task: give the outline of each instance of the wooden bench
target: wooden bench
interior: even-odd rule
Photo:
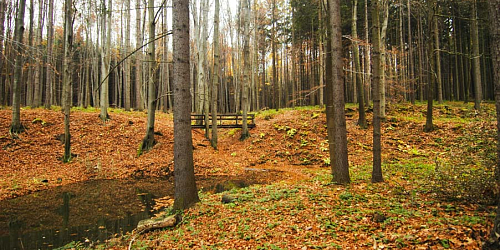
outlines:
[[[242,128],[243,115],[239,114],[217,114],[217,128]],[[191,114],[191,125],[192,129],[196,128],[200,128],[205,129],[205,114]],[[249,129],[255,127],[255,114],[247,114],[247,125]],[[212,117],[211,113],[208,117],[210,121],[209,124],[210,129],[212,127],[211,123]]]

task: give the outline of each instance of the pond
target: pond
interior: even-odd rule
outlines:
[[[0,201],[0,250],[21,249],[51,249],[63,246],[73,241],[88,242],[102,242],[112,237],[132,231],[137,225],[139,221],[153,216],[154,199],[169,196],[173,197],[174,184],[172,178],[168,179],[141,179],[119,180],[96,180],[62,186],[49,190],[41,191],[13,199]],[[258,183],[262,184],[280,175],[274,171],[260,172],[249,171],[243,176],[236,178],[231,178],[227,176],[209,177],[197,177],[197,186],[205,191],[218,192],[234,188],[239,188]]]

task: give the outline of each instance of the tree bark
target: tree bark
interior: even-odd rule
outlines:
[[[102,54],[101,71],[102,72],[101,77],[106,78],[102,83],[100,88],[101,92],[100,103],[100,114],[99,116],[102,121],[108,121],[109,117],[107,110],[109,106],[109,87],[111,79],[108,75],[110,74],[111,52],[110,48],[111,44],[111,39],[112,9],[112,0],[108,0],[108,5],[106,9],[103,1],[103,23],[107,23],[103,27],[102,34],[104,46]]]
[[[497,144],[496,171],[495,175],[497,183],[500,183],[500,0],[488,0],[489,6],[490,20],[489,24],[490,32],[491,46],[490,50],[492,55],[493,73],[495,92],[496,113],[497,125]],[[500,195],[498,195],[498,205],[493,226],[488,242],[485,244],[484,249],[500,249]]]
[[[140,50],[136,53],[135,60],[135,109],[142,111],[144,108],[142,93],[143,78],[142,73],[143,64],[142,59],[142,50]],[[139,30],[142,25],[141,18],[141,0],[136,0],[136,45],[137,47],[141,46],[143,42],[143,38],[141,32]]]
[[[6,8],[6,0],[0,0],[0,34],[4,34],[5,29],[5,25],[4,20],[5,22]],[[6,93],[4,78],[0,71],[0,105],[3,105],[5,101],[4,99],[5,91]],[[4,50],[4,43],[5,39],[4,37],[0,37],[0,69],[3,69],[4,63],[4,58],[3,54]]]
[[[218,123],[217,115],[218,109],[218,98],[219,72],[219,59],[220,61],[219,54],[219,19],[220,5],[219,0],[215,0],[214,21],[213,51],[214,55],[213,62],[213,68],[212,91],[211,100],[212,108],[211,106],[212,116],[212,122],[211,120],[212,128],[212,133],[211,144],[213,148],[217,150],[218,138],[218,127],[217,129]]]
[[[433,29],[434,41],[435,53],[434,51],[435,57],[435,67],[437,90],[438,94],[437,92],[438,103],[442,104],[443,102],[443,85],[442,81],[441,62],[440,45],[439,36],[439,32],[438,21],[436,16],[434,16],[433,18],[432,16]],[[431,12],[435,13],[437,11],[435,10]]]
[[[124,103],[123,101],[125,111],[130,111],[131,107],[131,100],[130,96],[131,96],[130,90],[131,82],[131,72],[130,74],[131,69],[129,60],[125,60],[123,65],[124,79],[123,89],[124,99]],[[125,12],[126,18],[125,16],[126,21],[125,28],[125,41],[124,56],[128,55],[130,48],[130,38],[131,16],[131,0],[125,0]]]
[[[239,4],[242,4],[243,10],[243,57],[244,72],[242,84],[242,130],[240,140],[244,140],[250,136],[247,123],[249,86],[250,80],[250,65],[251,67],[249,42],[250,38],[250,7],[249,0],[241,0]]]
[[[354,0],[353,3],[352,31],[353,45],[353,49],[355,69],[356,82],[358,105],[359,109],[358,111],[359,115],[358,124],[363,129],[367,128],[366,114],[365,113],[364,90],[363,83],[361,75],[361,69],[359,51],[359,47],[357,31],[357,8],[358,0]]]
[[[53,90],[53,74],[54,68],[53,61],[52,56],[53,58],[53,47],[54,25],[54,0],[48,0],[48,13],[47,36],[47,58],[46,75],[46,79],[45,98],[44,105],[46,109],[50,109],[52,104],[53,96],[52,88]]]
[[[474,108],[479,111],[481,109],[482,93],[481,72],[481,68],[480,61],[481,57],[479,49],[479,38],[477,8],[477,1],[475,0],[472,3],[472,15],[471,20],[472,18],[471,29],[471,35],[473,55],[474,78],[475,94],[475,103]]]
[[[24,130],[24,126],[22,125],[20,120],[21,88],[22,71],[23,61],[22,53],[18,53],[15,58],[13,89],[12,110],[12,122],[9,131],[11,134],[15,134],[20,133]],[[15,21],[15,25],[14,42],[13,47],[18,51],[23,51],[23,36],[25,28],[24,25],[24,18],[25,12],[26,0],[19,0],[18,9]]]
[[[174,169],[175,183],[174,204],[173,206],[175,210],[182,210],[187,208],[199,201],[195,180],[194,172],[193,153],[192,138],[190,121],[191,103],[191,97],[189,89],[190,85],[190,68],[189,63],[190,59],[189,42],[189,2],[185,0],[173,0],[173,62],[174,66],[173,73],[174,97]]]
[[[439,45],[435,45],[432,37],[432,33],[436,34],[435,28],[437,28],[437,25],[434,25],[435,11],[435,0],[428,1],[428,20],[429,30],[428,53],[429,71],[428,75],[427,92],[427,104],[426,123],[424,129],[425,132],[429,132],[433,131],[433,111],[434,89],[434,82],[437,77],[434,65],[434,60],[437,60],[438,51],[437,50]]]
[[[63,102],[65,136],[64,137],[64,154],[62,158],[62,162],[69,162],[71,159],[71,149],[70,126],[70,110],[72,105],[71,103],[72,73],[71,69],[72,57],[73,26],[73,13],[72,15],[73,5],[72,0],[65,0],[65,18],[64,35],[65,33],[64,42],[64,48],[63,71],[63,93],[62,104]]]
[[[34,81],[33,100],[32,107],[39,107],[41,104],[42,91],[41,93],[42,78],[43,74],[41,73],[43,68],[43,58],[37,57],[36,62],[33,66],[35,71],[34,74]],[[39,51],[43,50],[42,47],[43,24],[44,17],[43,16],[43,7],[44,1],[40,0],[38,4],[39,4],[38,19],[38,29],[36,35],[36,46]]]
[[[155,38],[155,23],[154,0],[148,0],[148,10],[149,32],[149,38],[150,42],[148,46],[148,61],[149,65],[148,84],[148,112],[147,119],[146,134],[141,144],[141,151],[139,154],[145,151],[149,151],[153,147],[155,143],[154,134],[155,118],[156,102],[155,70],[156,66],[155,55],[155,42],[153,41]]]
[[[326,90],[328,98],[327,107],[327,119],[329,146],[333,177],[332,182],[339,184],[345,184],[350,183],[347,144],[347,132],[346,128],[344,95],[343,82],[342,42],[340,4],[340,0],[328,0],[329,14],[329,37],[331,45],[331,49],[326,53],[330,53],[331,63],[331,80],[327,81],[327,88]]]
[[[383,178],[381,166],[381,103],[381,94],[374,94],[373,97],[373,158],[372,183],[383,182]],[[380,0],[372,0],[372,29],[373,52],[372,56],[373,60],[373,89],[374,93],[379,93],[379,88],[381,88],[381,74],[383,74],[381,67],[381,45],[379,9]]]

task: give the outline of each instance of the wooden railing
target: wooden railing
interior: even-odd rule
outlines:
[[[243,115],[239,114],[217,114],[217,128],[242,128]],[[205,114],[191,114],[191,128],[205,128]],[[255,114],[247,114],[247,124],[248,128],[255,128]],[[211,122],[212,118],[212,115],[209,115],[209,128],[213,127],[212,126]]]

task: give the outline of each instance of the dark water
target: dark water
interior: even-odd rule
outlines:
[[[0,202],[0,249],[50,249],[62,246],[72,241],[91,242],[104,241],[112,236],[133,230],[140,220],[150,218],[153,214],[152,208],[154,204],[152,199],[172,195],[173,185],[170,180],[155,179],[126,181],[122,180],[106,180],[92,181],[60,187],[50,190],[41,191],[25,196]]]
[[[63,246],[73,241],[82,242],[87,245],[93,242],[102,242],[110,238],[133,230],[140,220],[150,218],[153,214],[154,199],[169,196],[173,197],[174,186],[171,179],[134,179],[130,180],[97,180],[63,186],[49,190],[42,191],[10,200],[0,201],[0,250],[33,249],[51,249]],[[248,171],[245,175],[238,178],[218,177],[197,177],[197,188],[210,192],[220,192],[231,189],[245,187],[252,184],[266,183],[273,179],[281,179],[279,174],[273,171],[261,172]]]

